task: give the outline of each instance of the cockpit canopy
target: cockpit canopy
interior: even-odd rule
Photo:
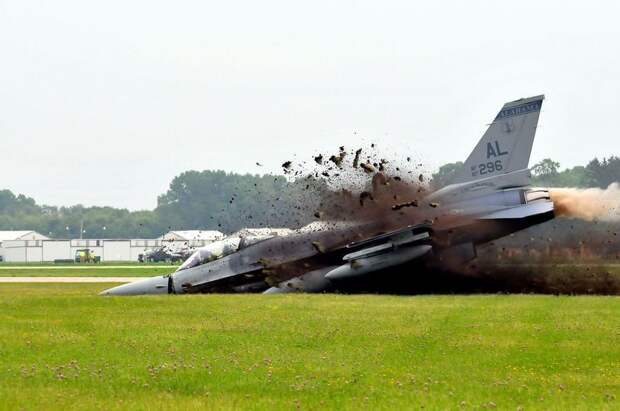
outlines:
[[[273,237],[272,235],[255,235],[251,236],[231,236],[219,241],[214,242],[198,249],[176,270],[177,272],[205,264],[234,253],[249,246]]]
[[[181,271],[201,265],[220,258],[226,255],[232,254],[238,250],[241,237],[230,237],[223,240],[214,242],[198,249],[176,270]]]

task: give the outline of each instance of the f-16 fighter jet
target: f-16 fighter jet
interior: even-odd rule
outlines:
[[[400,198],[407,201],[391,205],[388,211],[358,219],[342,221],[318,221],[287,235],[256,238],[232,237],[198,250],[174,273],[123,285],[104,291],[104,295],[170,294],[221,292],[289,292],[294,291],[319,292],[373,279],[383,283],[423,274],[419,267],[429,264],[460,266],[476,257],[477,246],[533,225],[552,219],[554,215],[554,206],[547,189],[530,187],[529,160],[544,95],[505,103],[450,185],[419,199]],[[395,179],[385,184],[395,188],[400,180]],[[381,193],[374,192],[366,196],[377,200]]]

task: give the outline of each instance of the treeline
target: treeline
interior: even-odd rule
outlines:
[[[159,196],[155,210],[132,211],[110,207],[86,207],[82,205],[63,207],[39,205],[30,197],[15,194],[8,190],[0,190],[0,230],[34,230],[55,238],[79,238],[81,229],[84,238],[154,238],[172,229],[193,229],[218,230],[229,233],[245,227],[275,226],[297,228],[310,222],[328,188],[326,181],[319,178],[308,180],[307,176],[291,182],[283,176],[239,174],[205,170],[184,172],[173,179],[166,193]],[[550,159],[543,160],[532,168],[534,184],[542,186],[604,187],[620,179],[620,158],[614,156],[602,160],[594,159],[586,165],[560,170],[560,164]],[[448,183],[462,163],[451,163],[443,166],[432,176],[431,187],[438,188]]]
[[[543,160],[531,167],[533,179],[533,185],[549,187],[595,187],[606,188],[612,183],[620,181],[620,157],[612,156],[601,160],[596,158],[592,160],[585,166],[577,166],[560,170],[560,163],[548,158]],[[434,188],[439,188],[450,183],[450,181],[463,164],[462,162],[444,164],[433,176],[432,182]]]
[[[312,198],[304,198],[306,183],[291,183],[281,176],[262,175],[242,175],[220,171],[188,171],[174,178],[166,192],[158,197],[157,206],[154,210],[132,211],[110,207],[87,207],[80,205],[65,207],[38,205],[32,198],[6,190],[0,190],[0,230],[34,230],[54,238],[80,238],[80,229],[84,238],[155,238],[172,229],[212,229],[229,233],[245,227],[278,226],[300,226],[308,223],[312,214],[298,204],[312,204]],[[312,181],[315,188],[318,181]]]

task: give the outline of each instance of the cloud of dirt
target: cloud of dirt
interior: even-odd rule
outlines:
[[[550,189],[551,198],[554,203],[557,216],[580,219],[588,221],[597,220],[611,222],[616,222],[620,221],[620,187],[616,182],[605,189],[597,188],[577,189],[579,188],[554,188]]]
[[[304,209],[312,208],[312,215],[316,221],[383,222],[386,230],[425,222],[431,219],[438,205],[425,202],[424,198],[429,192],[428,174],[424,172],[421,163],[415,162],[409,157],[391,156],[389,161],[381,157],[381,152],[372,144],[370,147],[347,149],[343,147],[333,153],[323,153],[301,162],[288,161],[282,164],[284,171],[298,187],[305,187],[294,201]]]

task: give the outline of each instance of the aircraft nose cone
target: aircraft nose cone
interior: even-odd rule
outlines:
[[[121,285],[103,291],[98,295],[110,295],[114,296],[133,295],[156,294],[168,294],[168,277],[160,276],[148,278],[130,283]]]

